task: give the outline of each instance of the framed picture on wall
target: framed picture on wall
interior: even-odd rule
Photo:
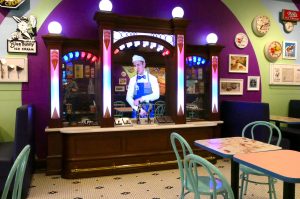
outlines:
[[[260,76],[248,76],[247,83],[247,90],[250,91],[259,91],[260,87]]]
[[[220,81],[220,95],[243,95],[243,79],[231,79],[221,78]]]
[[[236,54],[229,54],[229,72],[236,73],[248,73],[248,67],[249,57],[248,55]]]
[[[297,42],[295,41],[283,41],[283,59],[296,59],[297,57]]]
[[[127,79],[125,78],[119,78],[119,84],[122,85],[126,85],[127,83]]]
[[[125,92],[125,86],[115,86],[115,92]]]

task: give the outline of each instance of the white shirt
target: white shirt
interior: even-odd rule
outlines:
[[[127,101],[133,109],[137,111],[138,108],[139,107],[134,105],[134,99],[133,99],[135,88],[136,83],[145,83],[150,82],[152,90],[152,94],[149,94],[141,97],[143,101],[147,102],[157,100],[160,96],[159,85],[156,77],[145,71],[144,74],[146,77],[147,78],[142,78],[137,80],[137,75],[133,76],[130,80],[128,86],[128,88],[126,98]],[[148,79],[149,76],[149,81]]]

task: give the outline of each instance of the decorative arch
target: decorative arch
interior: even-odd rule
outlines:
[[[175,48],[175,47],[171,45],[171,44],[164,40],[156,37],[151,36],[139,35],[133,35],[135,36],[131,36],[125,37],[116,41],[113,45],[112,51],[113,51],[115,55],[116,50],[123,50],[122,47],[123,45],[125,49],[126,48],[130,48],[132,46],[133,46],[137,47],[141,45],[144,47],[149,47],[151,48],[151,44],[155,44],[154,48],[152,49],[156,48],[158,53],[159,52],[161,51],[162,53],[167,52],[169,53],[167,54],[163,54],[163,56],[166,55],[173,55]],[[146,46],[144,46],[146,41],[149,44],[146,44]],[[141,42],[138,44],[134,42],[136,42]],[[128,43],[128,47],[127,45]]]

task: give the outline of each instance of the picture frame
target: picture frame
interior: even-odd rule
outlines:
[[[125,86],[115,86],[115,92],[125,92]]]
[[[300,85],[300,64],[270,64],[270,85]]]
[[[127,79],[125,78],[119,78],[119,85],[127,85]]]
[[[248,76],[247,81],[247,90],[250,91],[259,91],[260,89],[260,76]]]
[[[238,54],[229,54],[229,72],[234,73],[248,73],[248,69],[249,57],[248,55]]]
[[[28,59],[26,58],[8,57],[10,58],[2,58],[0,61],[0,83],[3,82],[28,82]]]
[[[220,81],[220,95],[243,95],[243,79],[233,79],[221,78]]]
[[[297,42],[295,41],[283,41],[283,46],[282,44],[283,49],[282,58],[285,59],[297,59]]]

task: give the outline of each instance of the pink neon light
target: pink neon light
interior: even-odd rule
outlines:
[[[183,115],[184,113],[184,35],[178,35],[177,38],[177,115]]]
[[[59,50],[57,49],[51,49],[50,52],[50,65],[51,69],[50,73],[51,97],[51,119],[59,119],[60,117],[60,111],[59,92],[59,71],[60,65]]]
[[[89,52],[87,55],[87,60],[89,60],[92,56],[91,52],[90,54]]]
[[[103,116],[104,118],[108,118],[111,117],[111,30],[103,30],[103,44],[102,42],[103,50]]]
[[[86,52],[82,51],[81,54],[81,59],[84,59],[86,55]]]
[[[212,113],[218,113],[218,56],[212,56]]]
[[[97,56],[94,55],[92,59],[91,58],[91,63],[93,63],[97,61]]]

